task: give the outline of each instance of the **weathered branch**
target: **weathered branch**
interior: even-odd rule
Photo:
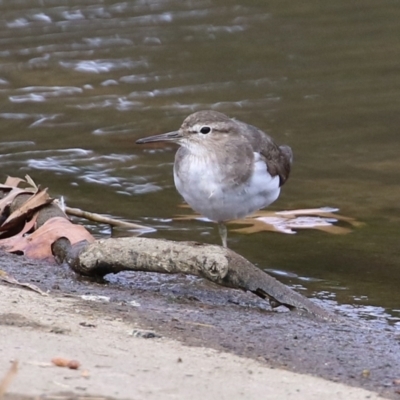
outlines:
[[[272,306],[284,305],[291,309],[303,310],[323,319],[333,320],[337,318],[307,298],[294,291],[259,269],[240,255],[229,249],[214,245],[208,245],[195,242],[177,242],[165,240],[128,237],[130,238],[107,239],[99,240],[91,244],[81,243],[71,246],[65,238],[59,239],[53,246],[53,254],[57,255],[59,260],[67,262],[76,273],[89,276],[103,276],[109,273],[116,273],[127,270],[166,273],[170,274],[177,273],[200,276],[222,286],[250,291],[263,298],[268,298]]]
[[[108,217],[103,215],[82,210],[78,208],[65,207],[65,212],[69,215],[80,217],[89,220],[97,222],[125,228],[141,230],[152,231],[153,229],[145,226]]]
[[[44,259],[50,255],[50,250],[58,262],[67,262],[74,271],[80,274],[95,277],[126,270],[165,273],[181,273],[203,277],[219,285],[249,291],[264,299],[268,299],[272,307],[283,305],[291,309],[302,310],[324,319],[337,319],[333,315],[257,268],[247,260],[231,250],[219,246],[202,244],[195,242],[176,242],[165,240],[138,238],[124,238],[100,240],[93,242],[94,238],[84,228],[71,224],[64,213],[47,193],[47,189],[41,190],[27,175],[26,182],[32,186],[26,189],[20,189],[16,186],[24,180],[9,177],[4,185],[0,185],[0,213],[1,231],[7,231],[1,241],[2,245],[12,252],[21,252],[32,257]],[[145,228],[138,225],[113,220],[103,216],[76,209],[67,208],[66,212],[86,218],[94,219],[100,222],[126,226],[133,228]],[[29,237],[25,236],[36,225],[36,229]]]

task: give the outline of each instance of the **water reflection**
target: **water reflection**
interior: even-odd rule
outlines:
[[[398,100],[400,96],[399,54],[399,8],[388,0],[375,3],[337,1],[316,6],[312,1],[297,3],[248,1],[245,5],[223,0],[177,1],[68,1],[61,4],[22,0],[0,4],[0,158],[3,174],[23,176],[28,173],[55,195],[66,195],[68,202],[80,207],[154,225],[159,230],[152,236],[219,242],[212,226],[204,221],[173,221],[172,216],[182,213],[178,206],[181,201],[172,184],[173,146],[139,149],[134,143],[136,138],[177,129],[188,114],[201,109],[214,109],[269,131],[278,142],[290,144],[295,154],[293,173],[277,203],[272,208],[276,210],[332,206],[366,224],[346,236],[334,236],[319,232],[302,232],[292,236],[262,233],[251,235],[231,234],[233,248],[261,267],[283,272],[281,279],[325,301],[334,300],[347,313],[387,320],[398,317],[400,193],[398,175]]]

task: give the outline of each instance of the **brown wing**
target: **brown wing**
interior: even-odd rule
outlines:
[[[237,121],[236,122],[241,125],[241,132],[246,135],[255,152],[259,152],[262,156],[267,164],[268,172],[273,176],[279,175],[280,179],[280,187],[285,183],[289,176],[293,159],[293,154],[291,148],[285,145],[279,146],[275,143],[271,137],[256,127]]]

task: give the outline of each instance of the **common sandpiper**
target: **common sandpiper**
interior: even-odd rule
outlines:
[[[217,111],[207,110],[193,113],[184,120],[179,130],[140,139],[135,143],[141,144],[155,142],[174,142],[180,146],[176,153],[173,171],[175,185],[178,191],[193,210],[213,221],[217,222],[223,246],[227,248],[227,229],[225,223],[230,220],[242,218],[273,203],[279,196],[281,187],[289,177],[293,156],[291,148],[285,145],[278,146],[271,137],[256,127],[231,118]]]

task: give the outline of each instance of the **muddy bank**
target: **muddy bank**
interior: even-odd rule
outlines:
[[[108,276],[108,282],[100,283],[78,277],[66,267],[32,262],[17,256],[2,255],[0,269],[5,270],[19,280],[36,284],[42,289],[63,297],[87,295],[107,296],[110,302],[81,301],[81,307],[94,315],[115,319],[138,325],[162,337],[174,339],[188,345],[201,346],[255,359],[270,366],[313,375],[337,382],[374,391],[388,398],[399,399],[398,388],[394,382],[400,378],[400,336],[388,326],[382,327],[364,322],[348,320],[342,323],[322,322],[287,312],[271,312],[267,303],[250,294],[221,288],[197,278],[181,276],[163,276],[145,273],[127,274]]]

